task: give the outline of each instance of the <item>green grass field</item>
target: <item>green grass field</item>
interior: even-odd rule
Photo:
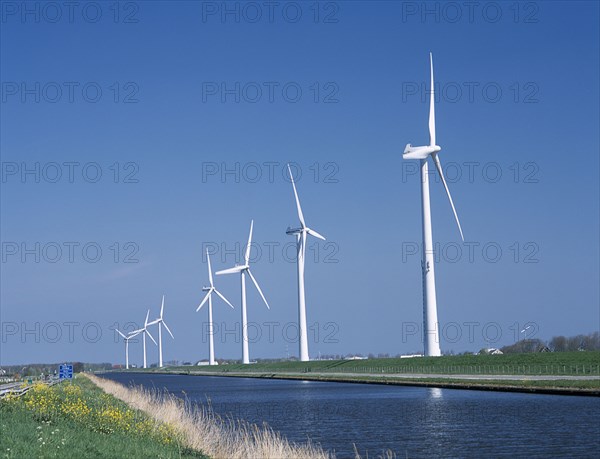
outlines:
[[[583,351],[581,352],[560,352],[490,355],[467,355],[434,357],[374,359],[362,360],[335,360],[303,362],[291,361],[263,362],[250,365],[233,364],[214,366],[198,366],[168,367],[170,371],[186,372],[196,370],[218,372],[291,372],[380,373],[462,374],[558,375],[600,375],[600,351]],[[141,371],[161,371],[156,368]]]
[[[130,408],[122,402],[102,391],[86,378],[76,378],[73,384],[63,383],[50,387],[38,383],[22,397],[6,397],[0,400],[0,458],[31,458],[35,457],[52,458],[74,457],[81,458],[113,458],[120,457],[143,458],[190,458],[206,457],[201,454],[181,447],[177,432],[168,425],[157,423],[141,412]]]

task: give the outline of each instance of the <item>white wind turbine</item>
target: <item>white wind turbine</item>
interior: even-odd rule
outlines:
[[[296,236],[297,248],[297,265],[298,287],[298,302],[299,346],[299,353],[300,361],[309,361],[308,340],[305,298],[304,273],[306,244],[307,233],[320,239],[325,240],[324,236],[306,226],[294,180],[289,163],[288,168],[294,193],[298,215],[302,227],[293,229],[288,227],[286,234]]]
[[[148,325],[149,325],[148,320],[150,311],[148,309],[144,323],[144,327],[134,331],[130,334],[138,334],[142,333],[143,339],[143,368],[147,368],[147,364],[146,343],[146,333],[155,344],[157,344],[152,336],[147,329]]]
[[[123,334],[122,332],[117,329],[116,328],[117,333],[122,336],[125,342],[126,365],[126,369],[129,369],[129,353],[128,355],[129,340],[133,338],[141,333],[141,331],[137,331],[131,332],[127,335]]]
[[[158,324],[158,335],[159,341],[158,339],[159,355],[159,368],[163,367],[162,343],[162,327],[163,325],[174,340],[174,337],[171,331],[163,319],[164,305],[165,296],[163,294],[159,318],[147,324],[152,325]]]
[[[443,171],[438,155],[441,147],[436,144],[434,83],[432,54],[430,52],[430,70],[431,82],[429,123],[430,145],[415,147],[408,143],[403,154],[403,159],[419,159],[421,164],[421,179],[423,250],[422,271],[423,283],[424,321],[424,355],[429,356],[437,356],[441,355],[439,339],[434,267],[434,255],[432,237],[432,228],[430,207],[428,159],[431,156],[446,191],[463,242],[464,238],[460,223]]]
[[[215,365],[214,352],[213,320],[212,301],[212,294],[215,293],[226,303],[232,308],[234,308],[232,304],[214,287],[210,258],[207,248],[207,255],[209,278],[210,287],[205,287],[201,290],[208,292],[196,310],[197,313],[208,300],[209,331],[209,365]]]
[[[244,364],[249,364],[248,338],[247,321],[246,294],[246,283],[245,276],[247,273],[255,286],[268,309],[270,308],[266,299],[258,283],[250,270],[249,261],[253,228],[253,219],[251,223],[249,236],[244,259],[244,265],[236,265],[235,267],[216,272],[216,275],[239,273],[241,274],[241,303],[242,325],[242,359]]]

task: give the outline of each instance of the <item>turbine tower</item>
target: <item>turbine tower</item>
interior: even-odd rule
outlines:
[[[133,338],[138,335],[142,331],[138,331],[130,332],[127,336],[117,329],[114,330],[116,330],[118,334],[122,336],[125,342],[126,365],[126,369],[129,369],[129,352],[128,354],[129,341],[132,337]]]
[[[298,315],[299,337],[299,355],[300,361],[309,361],[308,340],[306,313],[304,273],[306,244],[307,233],[320,239],[325,240],[324,236],[306,226],[294,180],[289,163],[288,169],[294,193],[298,215],[300,222],[300,228],[288,228],[286,234],[296,236],[297,250],[297,265],[298,287]]]
[[[146,333],[155,344],[157,344],[152,336],[147,329],[148,325],[151,325],[148,323],[149,313],[150,312],[148,309],[144,323],[144,327],[134,331],[130,334],[138,334],[142,333],[143,339],[143,368],[147,368],[147,364],[146,343]]]
[[[428,158],[431,157],[440,176],[454,214],[461,238],[464,243],[464,237],[460,223],[449,189],[444,176],[438,153],[442,148],[436,144],[435,113],[434,78],[432,55],[430,52],[430,75],[431,79],[429,124],[430,142],[428,146],[414,147],[408,143],[403,154],[403,159],[409,160],[416,159],[420,160],[421,168],[422,235],[423,239],[422,269],[423,283],[424,329],[424,355],[429,356],[441,356],[439,338],[439,326],[437,312],[434,266],[434,254],[432,238],[432,228],[430,206]]]
[[[246,264],[242,265],[237,265],[232,268],[227,269],[216,272],[217,275],[240,273],[241,277],[241,303],[242,325],[242,358],[243,364],[249,364],[250,362],[249,358],[248,341],[247,319],[246,296],[246,283],[245,276],[247,273],[255,286],[268,309],[270,309],[269,305],[258,283],[250,270],[249,263],[253,226],[253,219],[251,223],[248,241],[246,248],[244,260]]]
[[[208,292],[196,310],[197,313],[208,300],[209,331],[209,365],[215,365],[214,350],[213,322],[212,299],[212,294],[215,293],[226,303],[233,309],[233,305],[214,287],[210,258],[207,248],[207,255],[209,279],[210,287],[205,287],[201,290]]]
[[[164,301],[165,297],[163,294],[159,318],[147,324],[150,325],[158,324],[158,338],[159,338],[158,342],[159,352],[159,368],[163,367],[162,343],[162,327],[163,325],[174,340],[174,337],[172,333],[166,323],[163,319],[164,305]]]

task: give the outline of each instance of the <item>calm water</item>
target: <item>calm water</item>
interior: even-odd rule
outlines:
[[[266,422],[292,441],[303,442],[308,437],[330,450],[334,450],[339,458],[353,457],[353,442],[361,453],[374,457],[385,449],[392,449],[400,458],[431,457],[593,457],[600,458],[600,398],[592,397],[523,394],[410,387],[300,381],[266,380],[246,378],[205,377],[114,373],[104,376],[119,382],[166,389],[176,395],[186,394],[193,401],[204,404],[209,398],[215,411],[222,415],[230,415],[256,423]]]

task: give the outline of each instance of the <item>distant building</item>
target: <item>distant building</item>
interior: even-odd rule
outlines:
[[[201,360],[203,361],[198,361],[196,364],[196,366],[206,366],[210,365],[210,362],[206,360]],[[219,362],[215,361],[215,365],[218,365],[218,363]]]
[[[368,358],[366,357],[356,355],[354,356],[349,356],[344,358],[344,360],[365,360]]]
[[[502,355],[503,353],[500,349],[494,348],[485,348],[480,351],[480,354],[491,355]]]

